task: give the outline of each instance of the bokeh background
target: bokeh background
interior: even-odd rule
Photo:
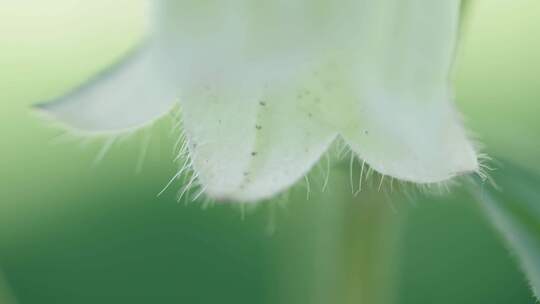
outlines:
[[[106,140],[76,138],[42,120],[29,109],[31,105],[63,94],[119,58],[140,39],[144,28],[144,2],[140,0],[49,0],[4,0],[0,7],[0,303],[329,303],[328,299],[337,299],[344,282],[341,273],[357,266],[347,238],[369,235],[369,226],[356,226],[355,207],[365,202],[350,195],[347,166],[338,165],[333,169],[330,187],[325,193],[315,182],[309,200],[304,185],[300,185],[288,196],[249,211],[237,206],[221,205],[204,208],[199,201],[177,201],[175,195],[181,185],[174,185],[160,197],[155,196],[175,173],[173,146],[177,135],[170,131],[172,122],[165,118],[151,129],[136,134],[116,143],[101,157]],[[535,0],[473,0],[463,28],[458,58],[455,68],[456,98],[466,124],[491,155],[502,155],[532,170],[540,171],[540,2]],[[473,202],[456,187],[451,195],[415,196],[406,200],[385,200],[384,206],[397,223],[398,245],[395,260],[395,303],[533,303],[526,281],[516,265],[515,260]]]

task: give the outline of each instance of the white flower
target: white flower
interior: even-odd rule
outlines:
[[[153,27],[145,44],[124,62],[93,82],[56,102],[40,106],[44,111],[80,130],[103,132],[137,128],[167,113],[178,100],[181,108],[184,128],[194,169],[207,194],[213,198],[252,201],[268,198],[287,188],[305,175],[338,136],[342,137],[356,154],[378,172],[401,180],[419,183],[436,183],[478,169],[476,153],[467,137],[452,102],[453,98],[449,75],[456,45],[460,0],[275,0],[271,1],[213,0],[162,0],[153,2]]]

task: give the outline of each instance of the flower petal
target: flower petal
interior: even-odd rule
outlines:
[[[422,183],[440,182],[459,174],[479,170],[475,150],[466,135],[459,117],[452,104],[453,97],[450,85],[449,76],[454,54],[459,18],[459,1],[433,1],[411,0],[373,10],[371,25],[373,29],[364,38],[364,44],[370,47],[359,50],[356,93],[359,101],[356,107],[350,109],[358,122],[342,129],[342,133],[356,153],[379,172],[399,179]],[[380,1],[389,3],[393,1]]]
[[[167,113],[173,105],[177,96],[175,86],[161,75],[152,50],[145,48],[138,50],[111,68],[81,87],[53,102],[38,105],[35,107],[78,131],[93,133],[125,131],[139,127]]]
[[[246,201],[256,201],[270,197],[286,189],[305,175],[318,160],[336,136],[336,132],[330,128],[317,122],[307,109],[312,108],[310,104],[296,102],[295,95],[284,89],[272,92],[258,93],[254,90],[237,90],[233,92],[229,89],[220,90],[218,94],[198,92],[184,97],[181,102],[185,130],[188,140],[194,168],[206,192],[213,198]],[[238,92],[255,92],[249,96]]]

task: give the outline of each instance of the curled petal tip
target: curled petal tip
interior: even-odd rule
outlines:
[[[155,60],[155,54],[149,48],[141,48],[132,53],[115,65],[76,89],[56,100],[35,105],[34,109],[53,118],[78,132],[89,133],[115,133],[133,130],[142,127],[170,111],[175,103],[177,95],[175,86],[170,84],[171,79],[164,79]]]

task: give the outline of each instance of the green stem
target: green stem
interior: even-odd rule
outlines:
[[[395,289],[396,246],[398,242],[397,237],[397,225],[398,217],[386,201],[383,194],[372,190],[364,193],[358,197],[356,201],[346,206],[344,239],[345,253],[344,263],[346,279],[346,293],[347,297],[345,303],[358,303],[381,304],[394,303]]]
[[[280,221],[275,238],[277,242],[281,262],[279,269],[281,281],[282,303],[344,303],[389,304],[394,302],[394,278],[398,214],[393,211],[386,195],[376,189],[362,191],[359,196],[352,196],[348,168],[335,168],[332,172],[332,183],[326,192],[321,193],[315,189],[309,202],[301,198],[306,194],[299,191],[295,192],[288,203],[286,215],[280,217]]]

